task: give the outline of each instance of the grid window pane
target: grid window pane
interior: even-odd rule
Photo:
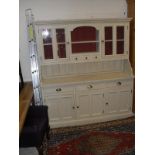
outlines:
[[[59,58],[66,58],[66,45],[64,44],[59,44],[58,47],[58,54]]]
[[[113,52],[111,51],[113,50],[112,47],[112,41],[108,41],[110,42],[105,42],[105,55],[112,55]]]
[[[112,27],[105,27],[105,40],[112,40]]]
[[[124,52],[124,41],[117,41],[117,54],[123,54]]]
[[[47,59],[53,59],[53,50],[52,45],[44,45],[44,58]]]
[[[58,43],[65,42],[65,30],[63,29],[56,29],[56,35],[57,41]]]
[[[51,35],[52,37],[51,33],[51,29],[43,29],[42,33],[43,41],[44,44],[51,43],[52,43],[52,40]]]
[[[124,26],[118,26],[117,29],[117,39],[124,39]]]

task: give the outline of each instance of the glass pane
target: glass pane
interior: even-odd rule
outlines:
[[[112,55],[113,52],[111,51],[113,50],[112,47],[112,41],[107,41],[109,42],[105,42],[105,55]]]
[[[56,29],[56,35],[57,41],[58,43],[63,42],[65,42],[65,30],[63,29]]]
[[[124,41],[117,41],[117,54],[123,54],[124,52]]]
[[[105,27],[105,40],[112,40],[112,27]]]
[[[58,54],[59,58],[66,58],[66,45],[64,44],[59,44],[58,47]]]
[[[97,32],[96,28],[88,26],[80,26],[82,27],[78,27],[74,29],[71,33],[71,40],[72,42],[81,41],[96,41],[98,38],[98,30]]]
[[[52,43],[51,33],[51,29],[43,29],[42,33],[43,41],[44,44],[48,43]]]
[[[124,26],[118,26],[117,29],[117,39],[124,39]]]
[[[44,58],[47,59],[53,59],[53,52],[52,45],[44,45]]]
[[[78,53],[93,52],[98,52],[98,50],[99,44],[97,43],[75,43],[77,44],[72,44],[72,53]]]

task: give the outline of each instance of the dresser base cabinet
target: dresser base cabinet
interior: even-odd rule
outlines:
[[[43,90],[44,98],[44,104],[48,105],[49,109],[49,121],[52,128],[72,126],[108,121],[115,120],[128,117],[133,116],[132,109],[132,101],[133,79],[123,80],[118,80],[98,82],[91,82],[83,84],[77,83],[79,84],[69,85],[70,84],[59,86],[59,88],[51,86],[45,86]]]

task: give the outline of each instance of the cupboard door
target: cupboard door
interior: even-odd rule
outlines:
[[[48,110],[49,120],[50,124],[51,122],[60,121],[61,119],[61,114],[60,99],[57,97],[53,97],[51,98],[46,98],[45,100],[45,104],[49,105],[48,106]]]
[[[122,91],[121,89],[118,95],[118,106],[120,107],[118,107],[120,112],[125,112],[133,110],[132,109],[132,93],[131,89],[123,89]]]
[[[105,45],[105,55],[112,55],[113,53],[113,27],[111,26],[106,26],[105,28],[104,26],[104,31]]]
[[[114,90],[110,90],[106,93],[105,94],[105,113],[108,114],[112,114],[118,112],[118,91]]]
[[[92,91],[91,96],[91,112],[92,116],[99,116],[103,115],[104,111],[104,99],[103,101],[104,97],[104,93],[101,92],[101,90],[95,90],[97,91]]]
[[[124,38],[125,33],[124,26],[116,26],[116,53],[119,54],[124,54],[124,40],[125,36]]]
[[[75,112],[73,108],[74,106],[74,98],[72,94],[60,95],[62,94],[58,95],[52,96],[48,98],[48,96],[45,100],[45,103],[48,105],[49,109],[49,118],[50,122],[61,121],[66,120],[70,120],[74,119],[75,115]]]
[[[67,57],[66,50],[66,40],[65,29],[63,28],[56,28],[56,35],[57,49],[57,54],[58,58],[66,58]]]
[[[90,101],[91,97],[90,99],[90,95],[89,91],[80,91],[78,92],[77,93],[77,103],[76,107],[77,111],[77,117],[80,118],[85,118],[90,116],[91,114],[90,108],[91,109]]]
[[[74,100],[73,95],[66,95],[61,97],[60,98],[61,115],[61,119],[64,120],[70,120],[74,119],[75,115],[75,111],[74,106],[75,108],[74,104]]]

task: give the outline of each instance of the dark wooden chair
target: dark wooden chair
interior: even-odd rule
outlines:
[[[43,144],[44,140],[44,138],[49,139],[49,132],[50,126],[49,128],[48,111],[48,107],[46,106],[30,106],[29,110],[28,111],[27,116],[25,121],[24,126],[21,132],[20,137],[19,143],[19,147],[36,147],[38,149],[39,155],[43,155],[44,146],[48,146]]]

